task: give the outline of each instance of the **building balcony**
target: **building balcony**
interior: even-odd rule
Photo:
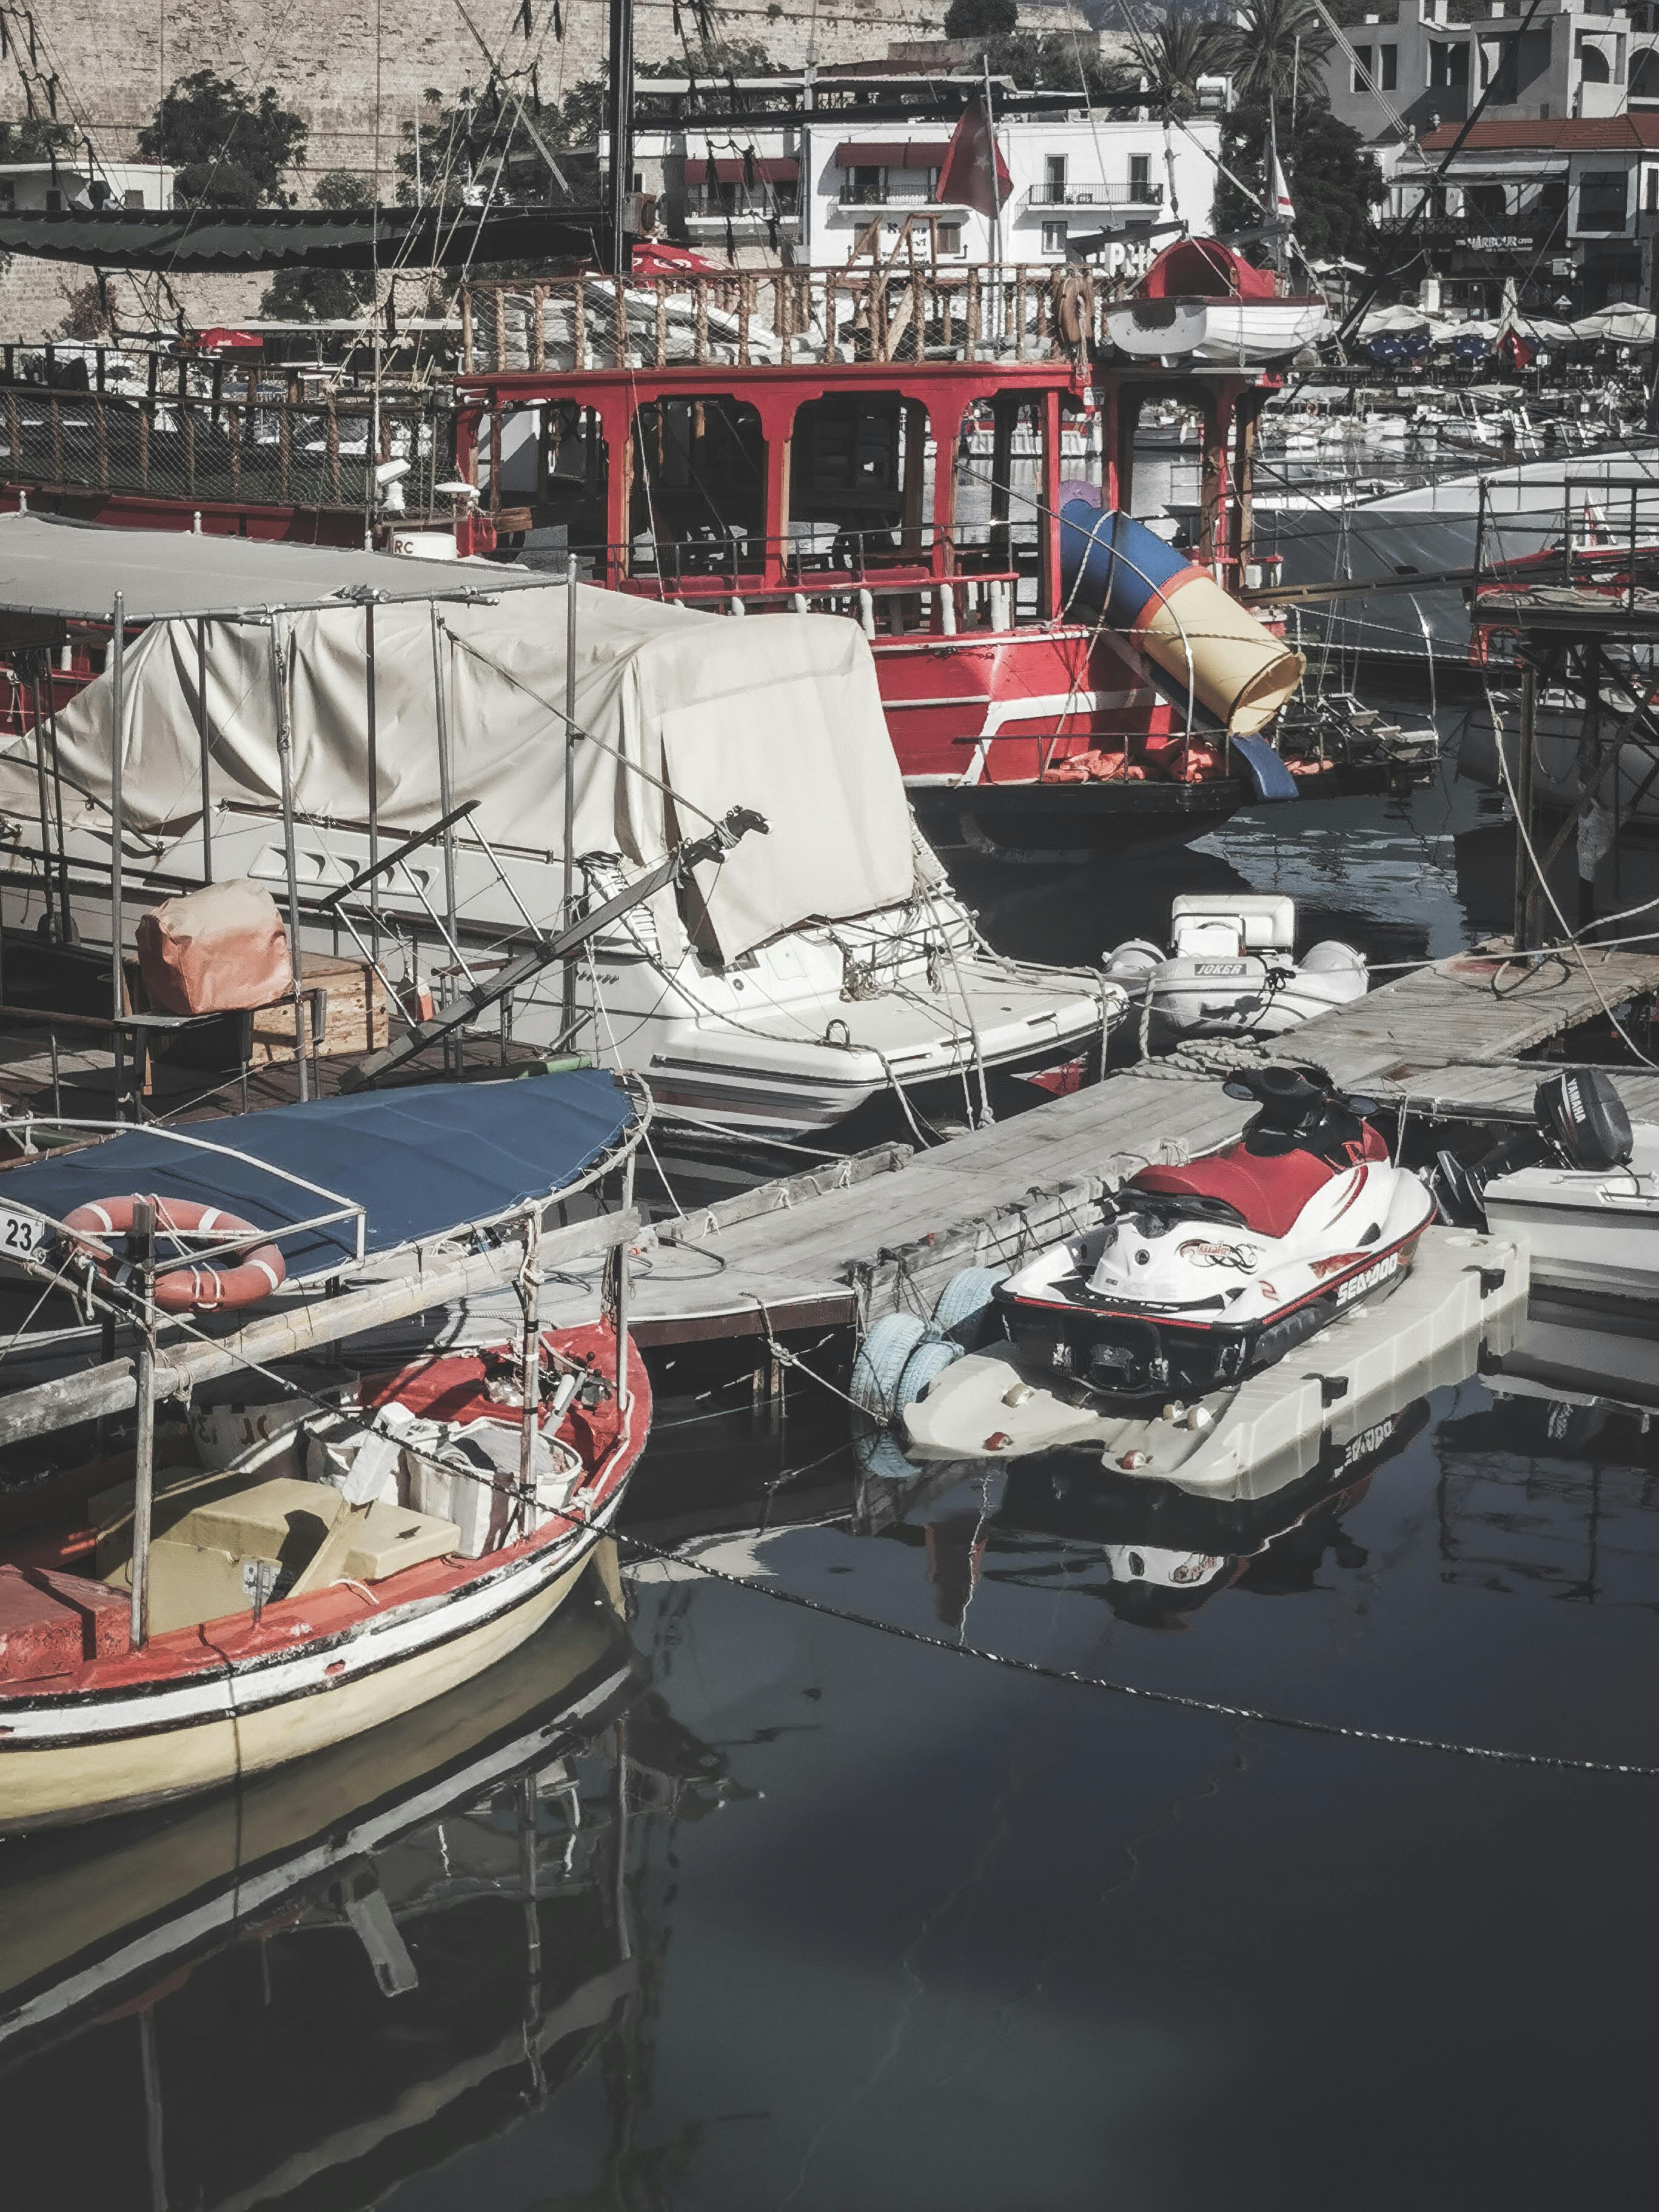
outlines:
[[[794,209],[769,210],[750,208],[731,210],[688,208],[684,217],[689,234],[723,235],[728,227],[738,235],[769,233],[775,222],[783,235],[793,236],[799,230],[799,216]]]
[[[1099,183],[1076,185],[1044,183],[1030,186],[1024,197],[1025,204],[1033,210],[1114,208],[1157,208],[1164,204],[1164,185],[1148,181],[1123,184]]]
[[[945,204],[911,195],[896,194],[889,189],[878,191],[862,190],[849,184],[840,188],[836,203],[839,208],[858,213],[911,215],[937,215],[957,220],[968,211],[963,204]]]

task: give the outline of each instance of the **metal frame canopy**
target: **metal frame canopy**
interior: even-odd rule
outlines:
[[[430,563],[400,556],[256,540],[114,528],[55,517],[0,515],[0,613],[109,625],[117,599],[129,626],[172,619],[230,619],[334,605],[494,599],[501,592],[562,584],[563,577],[463,562]]]

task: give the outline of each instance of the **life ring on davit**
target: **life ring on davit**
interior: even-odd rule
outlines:
[[[240,1309],[255,1304],[274,1293],[285,1279],[286,1264],[276,1243],[268,1242],[248,1249],[234,1265],[221,1267],[210,1260],[172,1267],[157,1274],[153,1292],[155,1307],[166,1312]],[[186,1200],[151,1195],[146,1201],[154,1210],[158,1237],[172,1235],[234,1239],[259,1234],[257,1226],[219,1208]],[[128,1195],[84,1204],[64,1217],[64,1228],[90,1243],[97,1265],[107,1270],[116,1259],[97,1242],[103,1237],[123,1234],[132,1227],[137,1197]]]

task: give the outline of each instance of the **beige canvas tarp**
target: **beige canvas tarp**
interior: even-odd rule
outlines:
[[[575,713],[592,741],[578,745],[576,853],[611,852],[644,866],[736,805],[753,807],[770,824],[697,877],[719,950],[729,958],[810,917],[845,918],[908,897],[915,880],[908,815],[866,639],[852,622],[817,615],[711,616],[580,586]],[[505,594],[497,605],[440,605],[441,659],[447,688],[452,805],[477,800],[476,827],[501,850],[562,857],[566,592],[554,588]],[[359,826],[368,820],[368,723],[364,609],[356,605],[275,617],[287,653],[295,812],[318,823]],[[161,621],[145,629],[126,653],[122,737],[124,823],[157,856],[200,819],[197,624]],[[382,836],[428,829],[442,811],[430,611],[405,602],[375,608],[378,799]],[[277,813],[281,793],[271,627],[267,623],[207,622],[205,702],[212,802]],[[58,748],[66,781],[86,799],[80,823],[107,836],[112,689],[107,671],[58,714]],[[0,750],[0,812],[27,826],[38,816],[33,733]]]

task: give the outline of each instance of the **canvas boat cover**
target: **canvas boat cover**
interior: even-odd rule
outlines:
[[[356,1220],[295,1231],[290,1225],[337,1209],[329,1200],[270,1172],[280,1169],[364,1209],[366,1257],[489,1221],[568,1187],[618,1144],[636,1119],[631,1097],[610,1072],[588,1068],[495,1082],[425,1085],[279,1108],[170,1132],[126,1131],[71,1153],[0,1170],[0,1203],[23,1206],[60,1221],[78,1206],[125,1195],[157,1195],[216,1206],[276,1235],[291,1279],[330,1274],[356,1255]]]
[[[392,554],[176,532],[115,529],[61,518],[9,514],[0,517],[0,611],[110,623],[115,593],[123,594],[126,623],[136,627],[169,616],[228,614],[352,595],[418,600],[544,587],[544,580],[528,571],[480,562],[432,563]]]
[[[579,586],[576,719],[592,739],[577,746],[576,854],[611,854],[643,869],[740,805],[758,811],[770,827],[698,872],[697,887],[716,947],[727,960],[811,918],[848,918],[908,899],[916,882],[910,819],[867,642],[855,623],[832,616],[779,613],[732,619]],[[478,802],[471,823],[499,853],[562,858],[566,587],[438,608],[451,753],[451,805]],[[276,616],[288,653],[295,809],[304,822],[360,825],[368,819],[368,729],[364,605]],[[197,623],[155,622],[127,653],[122,733],[124,823],[156,863],[176,840],[187,868],[192,826],[200,821]],[[382,838],[428,830],[443,813],[429,607],[392,603],[375,607],[378,801]],[[205,707],[214,804],[277,815],[281,799],[271,624],[229,621],[205,624]],[[107,835],[112,688],[107,671],[57,714],[58,745],[66,780],[88,800],[75,825]],[[0,813],[26,825],[39,815],[33,732],[0,749]],[[653,904],[665,954],[677,960],[686,940],[672,892]],[[261,548],[268,567],[285,549]]]

